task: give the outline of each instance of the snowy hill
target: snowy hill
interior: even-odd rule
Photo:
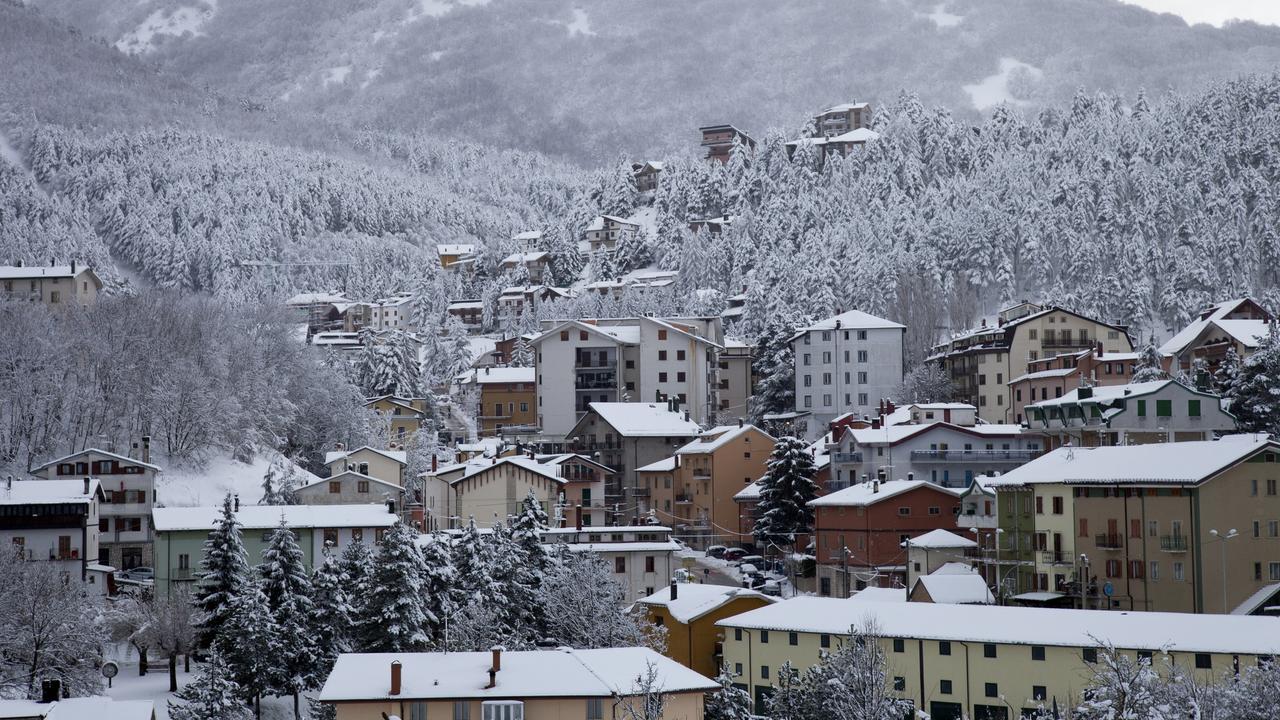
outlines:
[[[1188,27],[1182,20],[1111,0],[1064,0],[1012,3],[1005,0],[821,0],[781,3],[764,0],[702,0],[698,2],[459,0],[274,0],[35,0],[40,10],[191,80],[267,106],[322,111],[332,118],[398,130],[426,129],[509,147],[535,149],[598,163],[620,151],[648,154],[692,146],[698,125],[726,121],[759,132],[770,126],[797,127],[813,110],[857,98],[884,104],[904,88],[917,92],[927,104],[944,104],[969,118],[1003,100],[1031,108],[1068,99],[1077,87],[1123,92],[1194,87],[1211,78],[1269,69],[1280,61],[1280,28],[1247,24]]]
[[[300,483],[314,482],[318,477],[282,458],[277,453],[260,453],[249,463],[237,460],[226,453],[220,453],[194,466],[165,466],[157,482],[157,501],[167,507],[217,506],[228,492],[240,496],[242,504],[251,505],[257,504],[263,493],[263,479],[273,461],[273,456],[280,462],[289,464]]]

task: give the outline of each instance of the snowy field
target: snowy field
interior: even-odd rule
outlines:
[[[240,462],[226,453],[215,455],[205,462],[192,467],[170,467],[157,460],[164,469],[157,482],[157,494],[159,503],[168,507],[185,507],[219,505],[227,492],[240,495],[242,504],[257,504],[262,495],[262,482],[273,457],[267,454],[259,454],[249,463]],[[295,465],[302,482],[310,482],[319,478]]]
[[[132,663],[120,662],[120,674],[113,680],[112,687],[106,694],[117,700],[152,700],[155,706],[157,720],[169,720],[168,703],[174,696],[168,692],[168,667],[163,661],[150,663],[148,675],[139,677],[136,658]],[[262,717],[266,720],[284,720],[293,718],[292,697],[269,697],[262,700]],[[179,662],[178,681],[180,688],[196,676],[198,666],[193,662],[191,674],[184,672]],[[307,716],[305,699],[301,704],[303,718]]]

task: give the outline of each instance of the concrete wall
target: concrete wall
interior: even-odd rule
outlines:
[[[403,500],[403,492],[400,488],[383,484],[352,473],[343,473],[294,491],[299,503],[309,505],[364,504],[384,503],[388,500],[394,500],[398,512]],[[338,484],[339,491],[335,493],[332,488],[334,483]],[[362,486],[366,489],[361,491]]]
[[[587,716],[587,698],[535,698],[524,700],[524,720],[584,720]],[[380,720],[385,716],[397,716],[407,720],[412,717],[410,700],[403,701],[355,702],[335,703],[337,720]],[[703,720],[703,693],[669,693],[666,698],[662,720]],[[430,720],[451,720],[454,716],[454,701],[426,701],[426,717]],[[615,704],[612,698],[602,698],[604,720],[625,720],[628,716],[622,703]],[[469,706],[468,720],[484,720],[480,700],[464,700]],[[621,703],[632,702],[638,710],[640,700],[623,698]],[[480,687],[487,682],[487,677],[481,677],[476,686]]]
[[[361,473],[360,467],[363,463],[368,463],[368,471],[362,473],[403,487],[403,464],[371,449],[361,448],[344,457],[327,464],[331,475],[336,475],[350,468]]]
[[[813,415],[807,424],[806,436],[812,438],[825,431],[829,422],[837,416],[852,411],[859,415],[872,414],[879,400],[894,396],[903,379],[903,343],[905,330],[898,328],[867,329],[848,328],[828,331],[809,331],[794,341],[796,385],[796,411],[808,411]],[[866,361],[859,361],[859,352],[866,352]],[[866,340],[857,339],[860,332],[866,332]],[[860,382],[860,373],[866,373],[865,382]],[[830,382],[823,381],[828,373]],[[808,376],[810,385],[804,384]]]
[[[508,517],[518,513],[522,502],[531,489],[549,515],[564,484],[511,463],[494,464],[493,468],[453,484],[453,489],[457,510],[454,514],[459,517],[458,526],[466,523],[468,517],[474,516],[479,524],[486,526],[491,525],[496,517],[505,523]]]

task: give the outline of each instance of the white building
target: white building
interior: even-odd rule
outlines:
[[[869,479],[920,479],[951,488],[966,488],[979,476],[1008,471],[1038,457],[1044,450],[1044,436],[1016,425],[982,424],[966,427],[936,420],[918,424],[882,425],[880,420],[873,420],[870,428],[845,428],[831,448],[833,470],[832,487],[841,488]]]
[[[1236,426],[1235,418],[1224,410],[1220,396],[1195,390],[1174,379],[1078,389],[1059,397],[1028,405],[1026,425],[1032,431],[1046,434],[1056,448],[1069,443],[1078,446],[1142,444],[1156,442],[1178,442],[1208,440],[1233,432]]]
[[[870,414],[880,400],[893,397],[904,379],[903,348],[906,326],[856,310],[852,310],[800,329],[791,339],[795,365],[795,412],[802,416],[797,422],[797,428],[804,437],[811,439],[823,433],[832,419],[845,413]]]
[[[562,545],[571,552],[595,552],[613,568],[614,576],[624,587],[627,601],[632,602],[653,594],[655,589],[664,587],[669,583],[677,567],[673,555],[681,547],[671,539],[671,528],[653,525],[594,527],[552,529],[544,533],[544,543],[553,546]]]
[[[407,331],[414,329],[412,323],[412,293],[398,293],[391,296],[374,300],[370,306],[370,327],[376,331],[393,330]]]
[[[43,464],[33,469],[32,474],[41,480],[96,478],[100,480],[104,496],[101,508],[99,544],[93,559],[100,564],[122,570],[151,565],[154,536],[152,528],[152,512],[156,495],[155,484],[161,468],[150,463],[150,437],[143,436],[140,447],[135,442],[133,453],[141,458],[128,457],[96,448],[90,448]]]
[[[0,488],[0,548],[14,548],[28,561],[50,562],[57,565],[66,578],[92,586],[91,594],[107,594],[106,576],[114,569],[98,563],[99,547],[99,510],[103,495],[99,480],[86,477],[80,479],[50,480],[8,480]]]
[[[720,318],[639,318],[554,321],[543,323],[543,331],[529,343],[536,353],[538,425],[546,438],[564,438],[577,421],[585,415],[591,402],[632,402],[663,403],[674,399],[695,423],[708,423],[718,405],[718,357],[724,346]]]

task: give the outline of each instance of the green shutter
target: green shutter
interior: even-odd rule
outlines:
[[[1146,417],[1146,401],[1141,399],[1137,401],[1137,413],[1138,417]]]
[[[1156,400],[1157,408],[1157,417],[1172,417],[1172,400]]]
[[[1200,399],[1192,399],[1188,401],[1188,416],[1193,417],[1199,417],[1201,413]]]

